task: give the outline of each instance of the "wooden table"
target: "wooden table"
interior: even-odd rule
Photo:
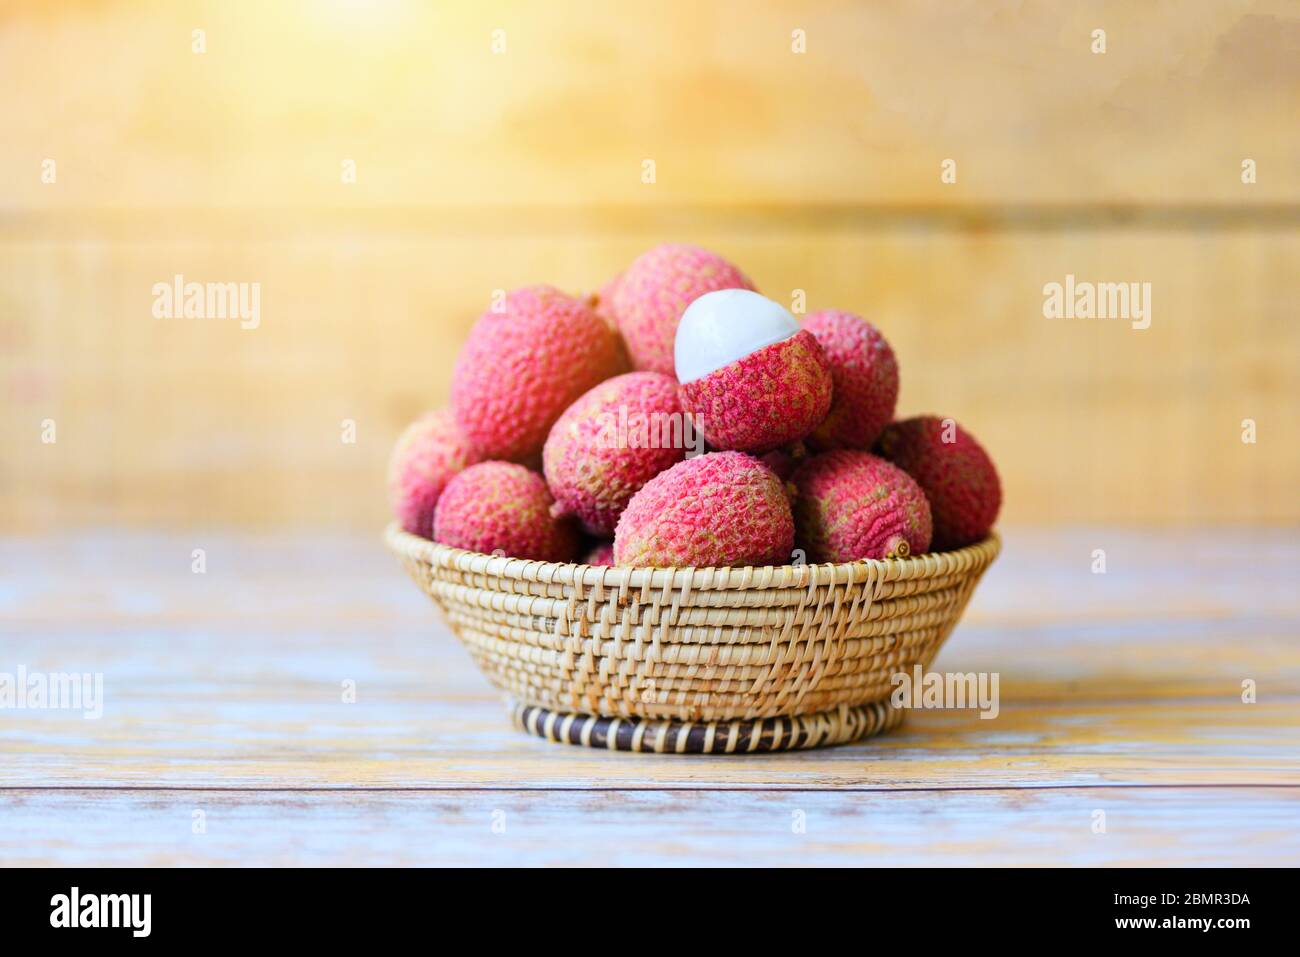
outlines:
[[[363,538],[111,533],[0,541],[0,670],[102,672],[105,708],[99,721],[68,711],[0,710],[0,862],[7,864],[603,865],[718,864],[811,865],[896,864],[1300,864],[1300,545],[1294,532],[1012,531],[1004,532],[1005,548],[934,667],[943,671],[997,671],[1001,714],[989,722],[972,712],[918,711],[891,735],[826,751],[729,758],[618,754],[550,744],[512,729],[500,700],[375,536]],[[1094,549],[1106,550],[1106,574],[1092,573]],[[193,549],[204,549],[206,573],[193,573]],[[1256,703],[1242,702],[1246,680],[1255,682]],[[355,682],[355,703],[345,703],[345,682]]]

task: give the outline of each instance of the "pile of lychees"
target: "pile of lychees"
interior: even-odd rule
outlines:
[[[396,517],[405,530],[457,548],[526,559],[635,566],[730,566],[847,561],[905,556],[966,546],[986,537],[1000,509],[998,474],[983,448],[951,419],[931,415],[894,422],[900,375],[894,353],[878,329],[854,313],[830,310],[809,314],[801,325],[784,307],[758,294],[745,274],[716,254],[688,245],[666,244],[641,255],[597,295],[579,299],[545,285],[510,292],[478,319],[455,365],[450,408],[428,413],[405,430],[390,459],[389,492]]]

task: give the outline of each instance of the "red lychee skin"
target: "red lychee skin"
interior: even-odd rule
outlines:
[[[614,547],[612,542],[599,542],[591,548],[582,559],[581,563],[593,566],[614,566]]]
[[[793,446],[768,452],[760,457],[761,461],[769,467],[783,482],[787,481],[802,462],[804,455],[800,446]]]
[[[870,453],[854,450],[835,450],[812,457],[796,471],[792,479],[797,491],[794,513],[800,543],[807,549],[810,562],[845,562],[920,554],[929,548],[932,529],[930,507],[920,486],[902,469]]]
[[[649,481],[634,497],[622,514],[615,533],[614,557],[617,565],[669,567],[711,567],[784,564],[790,561],[793,545],[794,524],[786,494],[778,477],[758,459],[740,452],[717,452],[686,459]]]
[[[815,449],[850,448],[869,450],[880,433],[893,419],[899,388],[898,366],[892,349],[878,330],[867,321],[852,313],[834,310],[826,310],[809,314],[802,326],[815,337],[824,350],[833,380],[833,399],[829,412],[807,439]]]
[[[609,289],[607,310],[613,316],[624,338],[634,368],[674,375],[674,341],[679,320],[686,307],[698,297],[717,290],[736,288],[754,290],[754,285],[741,271],[715,253],[687,244],[663,244],[648,251],[636,259]]]
[[[518,464],[494,461],[469,466],[448,483],[436,507],[433,528],[435,542],[470,551],[516,558],[558,562],[572,562],[579,545],[577,530],[571,521],[551,516],[552,498],[541,475]]]
[[[613,327],[617,329],[617,324],[613,316],[612,307],[613,294],[622,278],[622,272],[609,280],[598,292],[590,294],[588,301],[594,312]]]
[[[555,514],[575,514],[587,532],[603,536],[612,535],[620,515],[633,495],[649,480],[685,457],[683,418],[675,379],[655,372],[631,372],[605,381],[578,398],[552,427],[543,451],[543,470],[550,490],[556,500]]]
[[[615,332],[591,310],[588,304],[546,285],[515,290],[506,296],[502,313],[487,311],[477,320],[456,362],[451,391],[452,408],[462,432],[484,458],[522,462],[540,454],[549,429],[571,403],[595,384],[623,370],[620,346]]]
[[[389,460],[387,484],[389,499],[394,516],[405,531],[428,538],[432,537],[433,517],[436,504],[450,479],[465,468],[480,461],[480,457],[461,433],[449,409],[441,409],[423,415],[409,426],[398,439]]]
[[[763,453],[804,438],[826,415],[832,400],[832,377],[821,348],[811,333],[803,329],[787,339],[761,348],[747,356],[681,386],[682,405],[697,419],[697,426],[713,448]]]
[[[970,433],[962,429],[952,420],[934,416],[920,416],[893,423],[885,429],[876,444],[877,452],[908,472],[925,491],[933,513],[935,550],[955,549],[981,541],[987,537],[997,518],[1002,498],[999,478],[991,458]]]

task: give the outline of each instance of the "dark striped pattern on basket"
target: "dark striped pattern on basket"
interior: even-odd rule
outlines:
[[[844,706],[832,711],[800,716],[745,720],[694,722],[603,717],[553,711],[547,708],[513,703],[512,718],[521,729],[555,742],[619,751],[690,754],[752,753],[803,749],[844,743],[881,733],[898,725],[905,713],[883,702],[857,706]]]

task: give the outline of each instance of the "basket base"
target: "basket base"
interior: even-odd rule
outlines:
[[[519,729],[554,742],[611,750],[656,753],[701,754],[743,754],[806,749],[846,743],[885,732],[901,723],[904,712],[883,702],[800,716],[759,719],[700,722],[604,717],[555,711],[537,706],[512,703],[512,718]]]

